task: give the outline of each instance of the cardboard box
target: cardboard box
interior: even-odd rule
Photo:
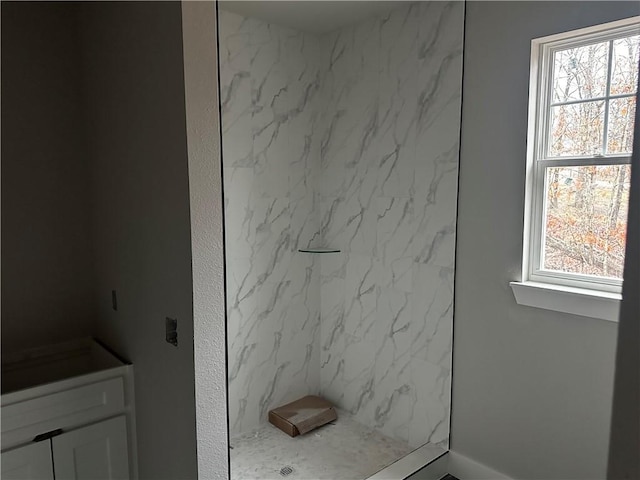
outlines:
[[[269,411],[269,422],[292,437],[304,434],[314,429],[336,420],[337,414],[332,404],[323,398],[315,396],[306,396],[300,399]]]

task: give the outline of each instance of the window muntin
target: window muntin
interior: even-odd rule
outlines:
[[[577,156],[596,155],[602,152],[604,138],[605,102],[601,101],[553,105],[550,110],[551,118],[550,138],[548,142],[548,157]]]
[[[549,49],[550,60],[551,92],[546,97],[548,102],[545,106],[551,119],[547,133],[547,143],[546,158],[591,156],[609,154],[630,154],[635,108],[635,98],[638,82],[638,64],[640,48],[640,36],[623,32],[621,38],[613,38],[603,42],[589,43],[580,42],[572,45]],[[618,133],[626,127],[632,127],[609,141],[609,135]]]
[[[601,26],[532,42],[535,49],[531,67],[537,69],[535,101],[530,104],[535,107],[535,129],[531,130],[529,141],[533,142],[530,192],[527,196],[532,203],[529,210],[531,226],[525,239],[525,279],[609,291],[620,291],[624,258],[631,153],[640,46],[640,19],[636,18],[608,26]]]
[[[606,41],[593,44],[575,46],[558,50],[553,53],[553,87],[552,104],[560,104],[577,101],[605,97],[607,90],[607,76],[609,47]]]

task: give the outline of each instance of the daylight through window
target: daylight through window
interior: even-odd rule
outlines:
[[[531,179],[529,183],[530,223],[528,239],[528,279],[619,292],[623,271],[630,178],[630,170],[640,55],[640,23],[636,20],[617,22],[612,26],[603,26],[533,41],[532,75],[536,75],[536,98],[531,102],[530,131]]]

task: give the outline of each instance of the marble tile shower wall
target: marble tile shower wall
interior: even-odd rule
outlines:
[[[328,72],[323,82],[325,132],[321,144],[321,172],[318,184],[321,230],[326,245],[343,249],[342,254],[321,258],[321,390],[325,396],[353,413],[363,423],[416,446],[429,442],[447,446],[449,433],[453,286],[459,131],[462,71],[463,2],[419,2],[323,38],[322,70]]]
[[[299,248],[308,246],[318,234],[318,224],[314,200],[314,182],[317,177],[319,144],[319,38],[222,11],[220,15],[220,67],[224,174],[227,278],[230,426],[232,435],[253,429],[266,419],[269,408],[320,390],[320,359],[319,264],[314,255],[296,253]]]
[[[256,427],[271,406],[305,393],[320,392],[363,423],[415,446],[428,442],[447,446],[449,431],[453,283],[462,56],[463,2],[419,2],[319,38],[220,12],[220,43],[228,276],[229,384],[231,427],[235,433]],[[341,254],[312,255],[296,254],[297,247],[310,245],[340,248]]]

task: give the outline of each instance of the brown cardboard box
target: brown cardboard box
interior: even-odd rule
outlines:
[[[300,399],[269,411],[269,422],[292,437],[303,434],[337,419],[337,415],[334,406],[323,398],[315,396],[306,396]]]

